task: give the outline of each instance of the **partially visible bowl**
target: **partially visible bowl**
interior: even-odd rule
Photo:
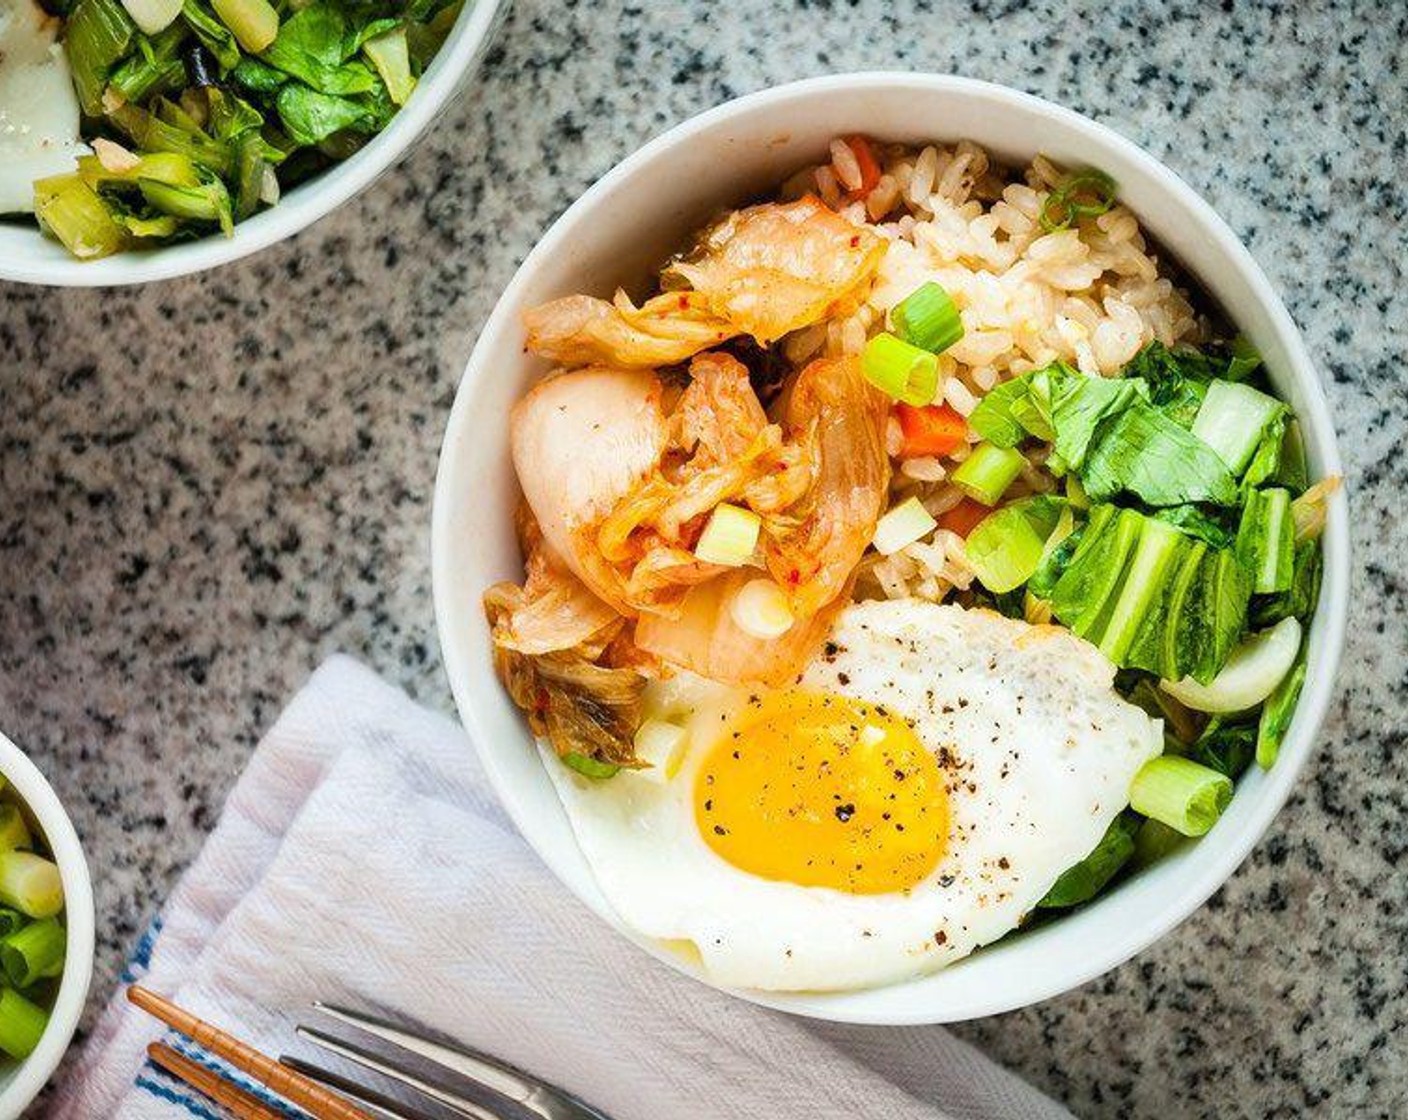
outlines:
[[[16,1117],[39,1094],[66,1052],[83,1010],[91,978],[94,953],[95,919],[90,873],[77,834],[51,786],[25,754],[4,735],[0,733],[0,772],[31,815],[59,869],[64,893],[67,936],[66,957],[57,995],[47,1026],[36,1049],[23,1062],[0,1064],[0,1117]]]
[[[42,234],[33,223],[0,223],[0,279],[40,285],[80,287],[140,284],[190,274],[234,261],[296,234],[362,191],[403,157],[414,141],[448,105],[477,65],[507,10],[507,0],[469,0],[447,39],[417,85],[411,97],[380,133],[356,154],[286,193],[275,205],[236,225],[230,238],[215,234],[188,243],[120,253],[93,261],[75,260],[59,242]]]
[[[1209,205],[1159,161],[1107,128],[1050,102],[987,83],[947,76],[892,73],[845,75],[804,81],[745,97],[693,118],[647,145],[608,173],[558,220],[524,262],[485,326],[461,382],[445,438],[435,494],[433,537],[434,593],[444,661],[461,716],[501,800],[528,841],[570,889],[612,924],[622,928],[598,888],[523,720],[493,675],[490,638],[478,597],[495,580],[522,578],[512,521],[517,486],[508,450],[508,410],[547,366],[524,352],[523,310],[567,293],[610,294],[618,284],[631,290],[715,210],[754,199],[802,166],[822,160],[830,138],[853,132],[907,142],[969,138],[1016,166],[1040,152],[1067,166],[1094,166],[1111,173],[1144,227],[1196,278],[1265,357],[1273,382],[1300,416],[1312,472],[1318,477],[1341,472],[1334,433],[1319,378],[1291,319],[1258,265]],[[987,949],[934,975],[875,989],[843,993],[737,994],[771,1006],[831,1020],[895,1024],[951,1021],[998,1013],[1045,999],[1102,974],[1152,943],[1187,917],[1232,874],[1270,824],[1312,750],[1333,689],[1345,631],[1349,578],[1348,512],[1342,493],[1333,500],[1324,539],[1324,586],[1310,632],[1308,678],[1277,763],[1243,777],[1229,809],[1207,837],[1121,884],[1089,907]],[[688,971],[679,958],[641,941],[657,957]]]

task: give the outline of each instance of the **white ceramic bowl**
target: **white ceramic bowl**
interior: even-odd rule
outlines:
[[[64,890],[67,933],[66,961],[49,1023],[35,1051],[23,1062],[0,1061],[0,1117],[17,1117],[36,1096],[59,1065],[79,1022],[90,983],[94,953],[94,907],[89,870],[76,832],[49,783],[23,752],[0,733],[0,772],[26,807],[58,865]]]
[[[523,353],[522,311],[553,297],[578,291],[608,296],[618,284],[633,288],[713,210],[753,199],[823,153],[831,136],[859,132],[899,141],[971,138],[1009,162],[1021,163],[1041,151],[1063,164],[1096,166],[1112,174],[1145,227],[1198,279],[1265,356],[1274,383],[1301,417],[1313,474],[1340,473],[1333,429],[1316,371],[1288,314],[1255,261],[1208,205],[1168,169],[1127,140],[1075,112],[1002,87],[955,77],[906,74],[854,74],[804,81],[741,98],[691,119],[650,143],[607,174],[558,220],[525,261],[495,309],[465,370],[446,433],[435,494],[433,549],[435,601],[446,667],[458,707],[497,792],[524,836],[572,891],[619,928],[581,854],[523,720],[494,678],[480,594],[494,580],[522,577],[510,516],[517,491],[506,442],[508,409],[545,367]],[[1143,949],[1194,911],[1236,869],[1271,822],[1311,752],[1332,691],[1345,629],[1349,575],[1347,512],[1341,496],[1333,503],[1326,532],[1323,591],[1310,633],[1309,675],[1279,760],[1268,774],[1254,768],[1240,783],[1233,803],[1208,837],[1121,885],[1088,908],[992,947],[938,974],[890,986],[842,994],[738,994],[769,1005],[826,1019],[894,1024],[954,1021],[1023,1007],[1091,979]],[[681,968],[680,960],[646,945],[657,956]]]
[[[442,47],[418,83],[414,93],[386,127],[356,154],[285,194],[277,204],[236,225],[231,237],[215,234],[183,244],[118,254],[92,261],[77,261],[54,239],[44,236],[33,223],[0,222],[0,279],[42,285],[81,287],[139,284],[181,276],[235,261],[295,234],[327,214],[364,189],[399,160],[414,141],[449,103],[477,65],[507,9],[506,0],[470,0]]]

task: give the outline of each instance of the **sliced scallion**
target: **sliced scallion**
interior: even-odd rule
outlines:
[[[923,284],[892,309],[891,318],[895,328],[901,338],[912,345],[935,354],[943,352],[963,338],[964,328],[957,308],[948,292],[938,283],[930,281]]]
[[[562,762],[571,769],[588,778],[598,780],[609,778],[615,775],[621,769],[618,765],[598,760],[589,756],[576,752],[570,752],[562,757]]]
[[[276,38],[280,24],[278,12],[267,0],[211,0],[211,6],[217,16],[246,51],[256,54],[265,50]]]
[[[15,850],[0,853],[0,902],[17,910],[32,918],[44,919],[57,915],[63,907],[63,891],[61,878],[56,863],[34,853]]]
[[[1059,185],[1049,193],[1039,213],[1039,223],[1044,232],[1050,233],[1067,228],[1081,217],[1096,217],[1109,211],[1115,203],[1116,184],[1108,174],[1093,169],[1071,174]]]
[[[731,616],[736,624],[751,636],[767,640],[779,637],[790,630],[795,621],[788,596],[781,586],[771,579],[759,578],[750,581],[738,589],[729,606]]]
[[[924,507],[917,497],[911,497],[892,508],[878,520],[872,542],[877,551],[883,555],[889,555],[929,535],[937,526],[937,522]]]
[[[863,371],[869,381],[892,398],[914,406],[929,405],[938,394],[938,363],[935,355],[888,333],[882,333],[868,341],[862,356]]]
[[[663,783],[673,777],[679,768],[688,738],[688,731],[681,725],[663,720],[647,719],[642,722],[634,737],[634,746],[637,759],[649,765],[636,773]]]
[[[969,456],[956,468],[951,476],[952,483],[976,501],[989,506],[995,505],[1027,463],[1024,457],[1014,448],[1002,448],[990,443],[982,443],[975,446]]]
[[[66,949],[66,936],[64,927],[55,917],[30,923],[0,939],[0,963],[9,982],[16,988],[26,988],[39,980],[59,976],[63,971]]]
[[[10,802],[0,803],[0,850],[28,849],[32,847],[32,839],[22,811],[16,804]]]
[[[735,567],[745,564],[752,556],[757,545],[761,524],[761,518],[753,511],[725,503],[721,503],[714,508],[694,549],[695,557],[706,563]]]
[[[11,988],[0,989],[0,1050],[16,1059],[22,1059],[29,1056],[37,1046],[48,1024],[49,1013]]]
[[[1226,775],[1188,759],[1172,755],[1164,755],[1146,762],[1134,778],[1130,791],[1130,805],[1134,810],[1175,830],[1185,836],[1194,837],[1204,835],[1212,828],[1232,798],[1233,782]]]

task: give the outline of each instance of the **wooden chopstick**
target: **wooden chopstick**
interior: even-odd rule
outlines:
[[[287,1120],[286,1116],[268,1107],[256,1096],[212,1070],[161,1043],[151,1043],[147,1050],[149,1058],[158,1066],[216,1103],[229,1110],[236,1120]]]
[[[129,1001],[237,1068],[252,1076],[273,1092],[302,1108],[317,1120],[377,1120],[373,1116],[352,1103],[348,1099],[297,1073],[231,1035],[189,1013],[158,994],[133,984],[127,991]]]

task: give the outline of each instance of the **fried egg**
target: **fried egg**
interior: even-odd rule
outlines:
[[[1090,852],[1128,800],[1128,787],[1139,767],[1161,749],[1161,725],[1113,691],[1114,668],[1092,645],[1059,628],[1031,625],[984,611],[902,600],[852,604],[840,614],[824,647],[790,687],[741,691],[684,674],[652,689],[649,704],[687,729],[680,756],[669,763],[595,782],[546,759],[580,846],[605,896],[627,926],[688,955],[718,985],[771,990],[833,990],[880,985],[942,967],[1015,929],[1063,872]]]

